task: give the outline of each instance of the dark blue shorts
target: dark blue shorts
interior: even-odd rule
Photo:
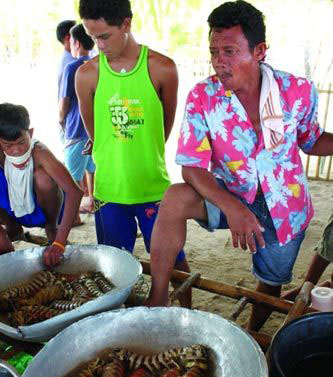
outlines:
[[[41,207],[38,205],[37,200],[35,193],[34,194],[35,209],[31,214],[25,215],[21,217],[16,217],[10,206],[8,191],[8,186],[4,171],[1,167],[0,169],[0,208],[4,209],[11,218],[19,224],[25,227],[44,227],[46,222],[46,217]]]
[[[95,213],[95,220],[96,232],[98,244],[102,244],[116,247],[120,249],[124,248],[126,250],[133,252],[134,247],[137,235],[137,226],[139,226],[143,236],[146,249],[149,254],[150,250],[150,246],[151,236],[155,220],[158,213],[159,206],[159,202],[152,202],[142,204],[128,205],[113,203],[101,203],[98,210]],[[182,249],[177,256],[176,263],[185,260],[185,254]]]
[[[263,194],[256,197],[255,201],[251,204],[246,203],[243,199],[239,198],[256,216],[260,223],[264,228],[263,236],[265,241],[265,248],[260,248],[256,241],[257,252],[252,254],[253,274],[261,281],[272,286],[278,286],[289,283],[292,279],[292,270],[305,235],[305,231],[300,232],[297,236],[284,245],[280,246],[272,219]],[[207,201],[205,201],[208,217],[208,222],[198,221],[201,226],[211,231],[215,229],[227,229],[229,228],[225,214],[219,208]],[[222,180],[217,179],[220,186],[227,190]]]

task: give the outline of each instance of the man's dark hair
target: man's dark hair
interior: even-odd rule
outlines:
[[[82,19],[91,19],[93,20],[104,19],[107,24],[111,26],[121,26],[126,18],[132,18],[133,15],[131,9],[131,5],[129,0],[80,0],[79,5],[79,14]]]
[[[76,23],[76,21],[74,20],[64,20],[57,25],[56,32],[57,40],[61,43],[63,44],[66,36],[69,35],[70,30]]]
[[[14,141],[22,136],[22,131],[28,131],[30,125],[30,121],[29,114],[27,110],[24,106],[7,103],[2,103],[0,106],[0,137],[8,141]]]
[[[85,30],[82,24],[80,24],[73,26],[70,30],[70,34],[75,41],[79,41],[85,50],[89,50],[90,52],[94,46],[94,42],[91,37],[87,35]]]
[[[227,29],[235,26],[240,25],[249,45],[250,49],[253,50],[256,45],[266,41],[266,30],[264,22],[264,15],[252,5],[242,0],[236,0],[238,1],[224,3],[212,11],[208,18],[209,29],[209,35],[211,35],[213,28],[218,28]]]

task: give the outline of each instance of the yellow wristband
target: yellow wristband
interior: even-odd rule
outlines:
[[[62,244],[62,243],[55,241],[51,244],[54,246],[58,246],[61,250],[62,248],[62,251],[65,251],[65,245]]]

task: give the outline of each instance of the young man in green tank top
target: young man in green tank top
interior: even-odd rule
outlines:
[[[133,251],[137,232],[137,222],[143,235],[146,248],[149,253],[152,229],[158,212],[159,203],[170,183],[165,162],[165,143],[169,136],[173,125],[177,102],[178,77],[175,63],[171,59],[137,43],[131,32],[132,15],[130,1],[79,0],[79,13],[86,31],[94,40],[99,50],[99,55],[79,68],[76,75],[76,87],[82,119],[91,141],[93,159],[96,166],[94,195],[98,206],[95,215],[97,239],[98,243]],[[183,249],[178,255],[175,265],[176,269],[189,272],[189,268]],[[190,289],[180,300],[182,306],[191,307],[191,294]]]

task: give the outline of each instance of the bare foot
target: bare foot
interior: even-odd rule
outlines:
[[[85,224],[83,220],[82,222],[81,220],[77,222],[75,221],[72,226],[72,227],[76,227],[81,226]]]
[[[281,298],[287,300],[291,301],[295,301],[296,296],[297,296],[301,289],[301,287],[297,287],[283,292],[281,294]]]
[[[6,231],[7,235],[11,241],[23,240],[25,239],[24,235],[24,231],[21,225],[15,222],[13,222],[9,224],[6,224]]]

